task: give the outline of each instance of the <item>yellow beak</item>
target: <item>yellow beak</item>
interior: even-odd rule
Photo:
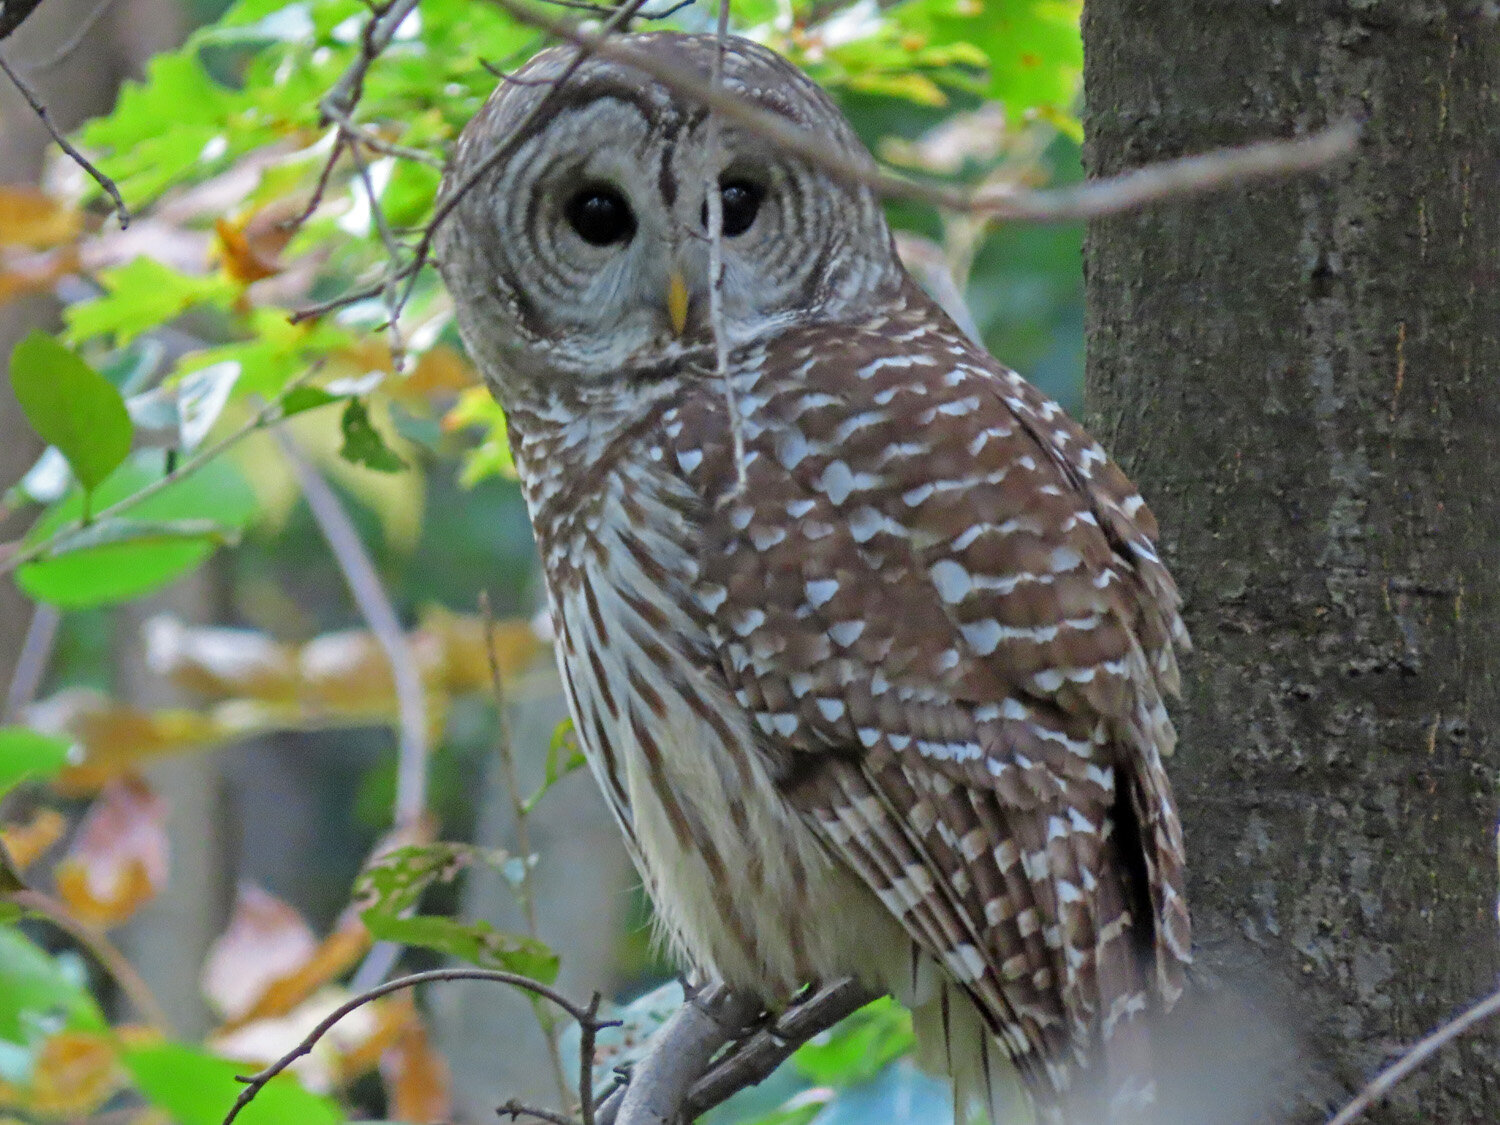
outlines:
[[[674,335],[681,336],[686,326],[689,306],[689,293],[681,273],[674,270],[670,277],[666,305]]]

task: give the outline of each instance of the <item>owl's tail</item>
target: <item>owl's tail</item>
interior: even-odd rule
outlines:
[[[1155,1120],[1155,1089],[1149,1078],[1152,1069],[1149,1035],[1144,1018],[1128,1016],[1107,1036],[1097,1073],[1083,1072],[1062,1104],[1047,1095],[1037,1099],[1030,1094],[1016,1066],[994,1038],[981,1011],[963,988],[944,980],[911,1008],[917,1042],[916,1063],[927,1071],[952,1077],[956,1125],[1145,1125]]]

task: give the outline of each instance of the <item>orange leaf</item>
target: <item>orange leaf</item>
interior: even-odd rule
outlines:
[[[226,272],[235,280],[245,285],[274,276],[284,269],[278,258],[289,242],[294,232],[283,224],[284,215],[269,210],[249,214],[238,222],[219,217],[214,224],[218,239],[218,249]]]
[[[386,1089],[388,1106],[387,1116],[392,1120],[419,1123],[448,1120],[452,1112],[451,1080],[447,1064],[432,1048],[424,1024],[414,1015],[401,1030],[394,1043],[380,1057],[380,1071]]]
[[[319,943],[310,927],[297,910],[254,884],[240,884],[228,927],[211,947],[204,966],[201,988],[213,1008],[233,1022],[245,1016],[273,982],[297,971],[315,954]]]
[[[111,926],[125,921],[145,902],[154,897],[167,875],[166,805],[139,778],[127,777],[109,784],[87,812],[65,859],[56,867],[57,894],[80,921],[99,926]]]
[[[67,819],[56,810],[46,807],[37,809],[26,824],[10,826],[0,830],[0,837],[17,871],[23,871],[63,837],[67,828]]]
[[[292,650],[262,633],[247,629],[188,627],[174,617],[163,615],[148,620],[143,629],[147,663],[154,674],[164,676],[183,689],[212,698],[248,698],[278,702],[292,701],[297,695]]]
[[[424,665],[437,667],[444,687],[453,694],[471,691],[489,692],[491,686],[491,672],[484,634],[484,622],[476,616],[457,616],[438,609],[426,614],[416,637],[419,656],[425,656]],[[516,677],[549,648],[526,619],[508,619],[494,623],[493,636],[497,663],[505,680]]]
[[[411,371],[405,378],[392,381],[386,385],[393,398],[404,401],[415,399],[426,400],[436,396],[452,396],[481,382],[478,373],[462,353],[449,346],[438,344],[422,354]]]
[[[119,1064],[113,1039],[106,1032],[63,1031],[48,1037],[39,1053],[33,1073],[28,1108],[41,1116],[76,1117],[91,1114],[125,1085],[125,1075]]]
[[[71,240],[79,233],[82,223],[81,213],[36,188],[20,185],[0,186],[0,245],[17,245],[40,249],[56,246]]]

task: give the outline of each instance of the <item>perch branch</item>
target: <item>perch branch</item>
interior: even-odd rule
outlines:
[[[706,1112],[738,1091],[760,1082],[804,1043],[874,999],[876,995],[852,979],[844,979],[815,992],[807,999],[791,1007],[772,1025],[755,1030],[715,1061],[715,1056],[752,1024],[760,1009],[757,1001],[735,995],[722,985],[714,985],[696,994],[654,1035],[644,1058],[633,1067],[628,1085],[609,1094],[599,1108],[596,1125],[673,1125]]]
[[[1422,1066],[1443,1047],[1466,1034],[1476,1026],[1500,1013],[1500,992],[1496,992],[1468,1009],[1418,1042],[1362,1089],[1357,1096],[1329,1121],[1327,1125],[1350,1125],[1389,1093],[1398,1084]]]

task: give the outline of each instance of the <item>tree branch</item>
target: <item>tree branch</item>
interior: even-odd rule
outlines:
[[[1470,1031],[1479,1024],[1500,1014],[1500,990],[1468,1009],[1415,1044],[1394,1063],[1377,1075],[1348,1105],[1329,1121],[1327,1125],[1350,1125],[1389,1093],[1398,1084],[1422,1066],[1442,1048]]]
[[[715,1062],[715,1056],[753,1024],[760,1011],[759,1001],[732,993],[719,983],[697,993],[653,1036],[645,1057],[633,1067],[628,1084],[605,1098],[596,1115],[596,1125],[673,1125],[692,1120],[740,1091],[762,1081],[803,1044],[876,998],[876,994],[850,977],[815,991],[809,998],[791,1007],[775,1023],[752,1032]]]

